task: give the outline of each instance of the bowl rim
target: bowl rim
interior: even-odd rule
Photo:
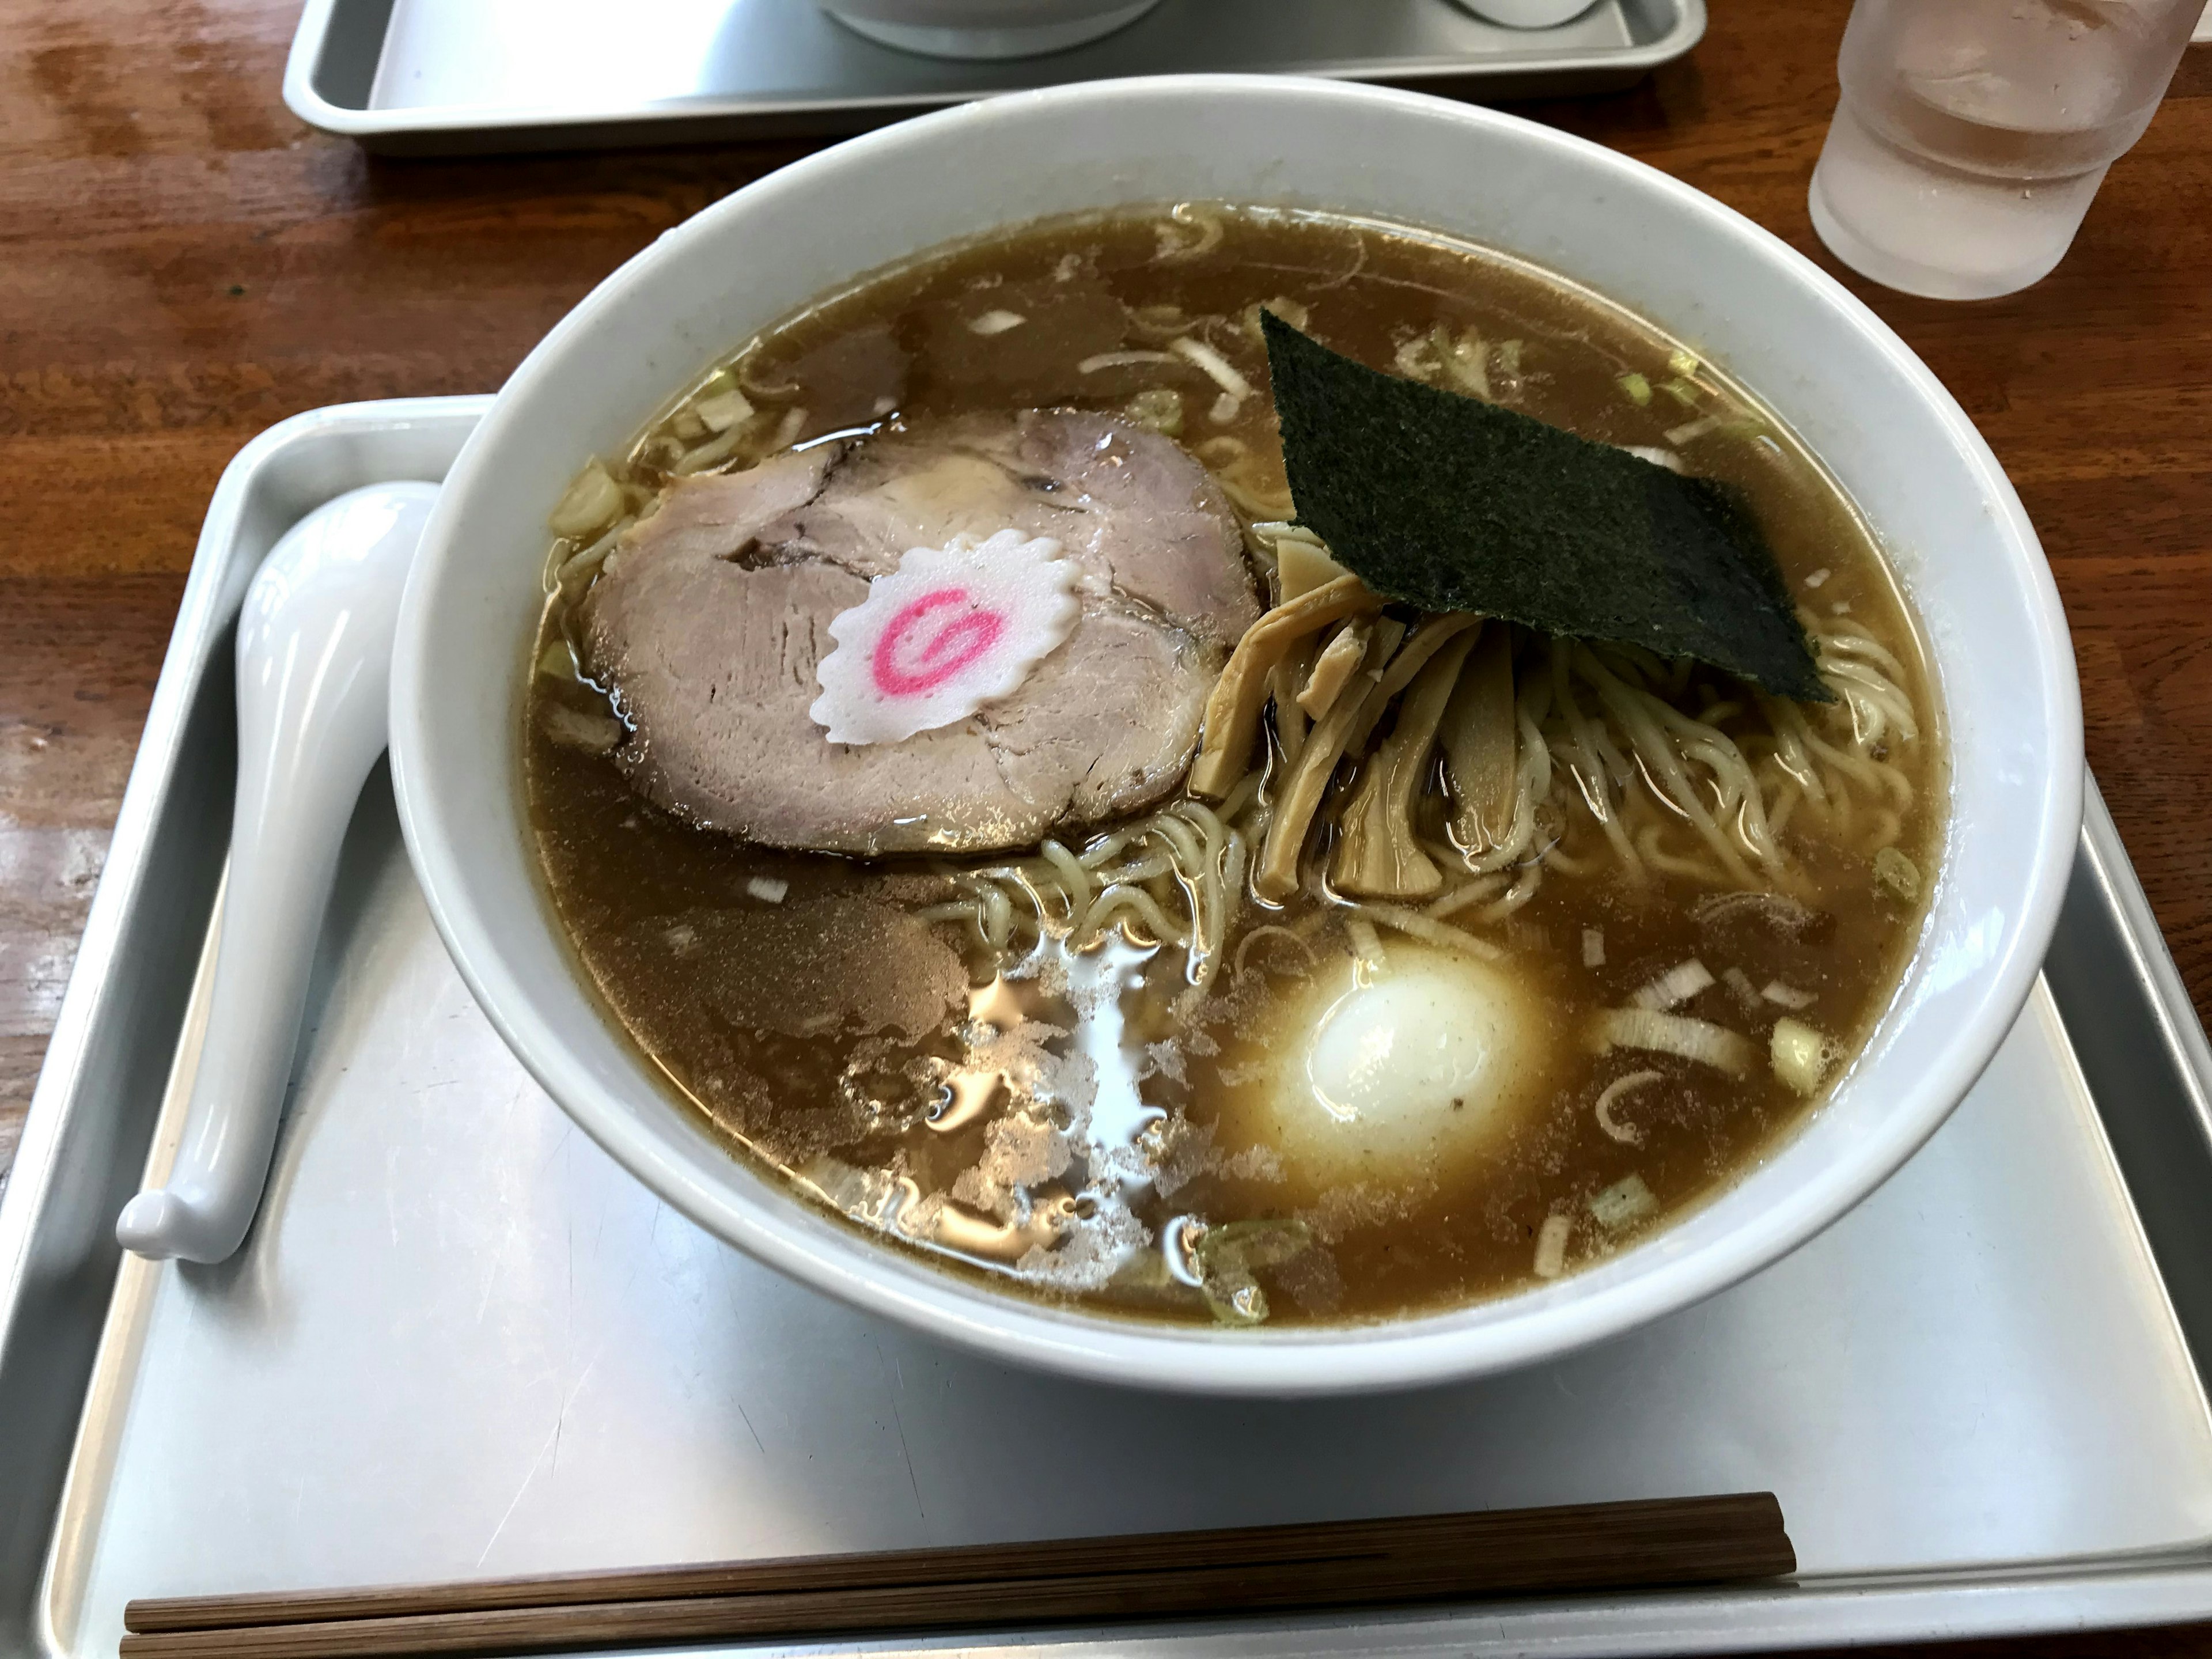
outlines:
[[[454,463],[430,520],[402,610],[392,680],[392,770],[404,834],[428,909],[464,981],[503,1040],[556,1102],[620,1164],[703,1228],[814,1289],[988,1357],[1096,1382],[1187,1392],[1291,1397],[1408,1388],[1480,1376],[1562,1354],[1699,1302],[1755,1273],[1824,1231],[1894,1173],[1934,1133],[1986,1067],[2027,1002],[2063,898],[2081,811],[2081,709],[2063,607],[2032,526],[1992,451],[1936,375],[1868,306],[1808,258],[1728,205],[1628,155],[1519,117],[1415,92],[1302,77],[1192,74],[1093,82],[1009,94],[933,112],[831,146],[750,183],[668,231],[610,275],[552,327],[512,374]],[[2040,797],[2019,920],[1977,973],[1980,990],[1936,1062],[1917,1077],[1911,1109],[1892,1109],[1832,1164],[1697,1252],[1652,1258],[1641,1271],[1594,1293],[1530,1309],[1524,1318],[1450,1328],[1462,1308],[1361,1324],[1224,1333],[1076,1310],[981,1285],[819,1217],[847,1245],[823,1248],[821,1231],[766,1212],[759,1199],[696,1180],[637,1113],[585,1072],[509,970],[495,927],[468,892],[457,825],[440,810],[418,737],[437,716],[424,641],[432,586],[461,502],[477,486],[497,435],[528,409],[538,385],[659,265],[714,232],[723,219],[779,196],[799,195],[921,135],[990,130],[1015,112],[1036,114],[1161,94],[1213,100],[1285,96],[1405,111],[1552,147],[1598,177],[1653,193],[1775,262],[1879,356],[1946,428],[2001,520],[1997,532],[2019,579],[2039,659],[2059,670],[2038,676],[2054,758]]]

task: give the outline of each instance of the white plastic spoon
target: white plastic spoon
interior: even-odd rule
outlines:
[[[386,744],[390,659],[401,593],[437,486],[398,482],[352,490],[310,514],[279,541],[258,571],[241,608],[236,646],[239,774],[212,997],[182,1140],[167,1186],[143,1191],[125,1206],[116,1228],[122,1246],[145,1257],[219,1262],[239,1249],[260,1202],[287,1092],[314,947],[332,887],[341,843],[364,781]]]

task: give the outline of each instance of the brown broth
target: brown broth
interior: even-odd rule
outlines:
[[[915,915],[944,891],[939,866],[770,851],[690,827],[633,795],[611,762],[552,736],[557,708],[605,714],[597,690],[559,672],[534,677],[526,761],[529,805],[553,907],[617,1021],[743,1155],[786,1173],[799,1190],[957,1269],[1104,1310],[1206,1321],[1182,1241],[1227,1223],[1293,1216],[1314,1243],[1256,1273],[1274,1322],[1363,1321],[1460,1304],[1528,1286],[1546,1217],[1568,1216],[1571,1272],[1647,1235],[1750,1169],[1809,1109],[1766,1065],[1773,1023],[1787,1013],[1855,1051],[1882,1011],[1918,933],[1922,911],[1875,880],[1871,849],[1887,842],[1932,876],[1945,787],[1936,703],[1913,626],[1869,533],[1837,485],[1768,410],[1662,332],[1583,289],[1487,251],[1383,225],[1285,212],[1199,209],[1045,223],[878,273],[770,330],[732,359],[762,412],[756,444],[969,410],[1066,405],[1121,411],[1147,390],[1181,392],[1182,434],[1255,519],[1290,515],[1252,307],[1279,298],[1304,307],[1309,332],[1379,368],[1436,368],[1419,342],[1434,326],[1480,334],[1490,395],[1528,414],[1618,445],[1678,446],[1692,471],[1730,482],[1748,499],[1810,623],[1846,623],[1899,658],[1922,736],[1877,754],[1912,784],[1908,810],[1863,802],[1845,827],[1796,816],[1784,841],[1801,869],[1802,927],[1683,876],[1620,878],[1593,823],[1569,816],[1555,867],[1525,906],[1472,930],[1504,948],[1546,1045],[1540,1085],[1480,1149],[1302,1175],[1266,1139],[1269,1067],[1302,1041],[1316,975],[1341,974],[1355,944],[1328,895],[1301,894],[1278,913],[1246,898],[1224,955],[1233,959],[1255,927],[1302,928],[1303,942],[1260,938],[1186,1022],[1170,1016],[1182,957],[1126,937],[1020,979],[960,930]],[[1711,985],[1676,1011],[1741,1031],[1759,1056],[1743,1079],[1664,1054],[1590,1051],[1589,1022],[1690,957],[1747,981]],[[1071,1115],[1024,1081],[1090,1053],[1092,1135],[1159,1172],[1111,1227],[1097,1218],[1097,1170],[1053,1135]],[[1213,384],[1186,367],[1078,368],[1098,352],[1157,349],[1181,319],[1203,317],[1206,338],[1261,392],[1216,425]],[[642,503],[686,442],[679,398],[615,473]],[[1655,1202],[1607,1226],[1589,1202],[1633,1176]],[[1146,1237],[1107,1285],[1054,1258],[1128,1245]],[[1692,714],[1741,689],[1699,669],[1671,699]],[[1618,1103],[1610,1134],[1593,1108],[1606,1083],[1640,1070],[1659,1076]],[[967,325],[998,307],[1022,311],[1030,325],[981,337]],[[544,644],[557,648],[574,589],[549,602]],[[1385,959],[1449,961],[1391,934]],[[1439,836],[1443,803],[1433,791],[1423,808]],[[1123,988],[1085,993],[1109,965]]]

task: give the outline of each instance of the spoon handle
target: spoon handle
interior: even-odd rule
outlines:
[[[362,784],[386,744],[390,658],[400,594],[437,486],[404,482],[355,489],[310,514],[280,540],[259,568],[240,611],[236,652],[239,774],[211,1000],[182,1139],[167,1185],[140,1192],[118,1217],[117,1237],[124,1247],[146,1257],[220,1262],[239,1248],[259,1205],[285,1101],[317,937],[333,885],[339,849]]]

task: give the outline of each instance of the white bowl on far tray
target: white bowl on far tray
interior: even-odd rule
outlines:
[[[1456,0],[1462,8],[1492,23],[1522,29],[1540,29],[1560,26],[1589,9],[1595,0]]]
[[[753,183],[658,240],[582,301],[517,369],[449,474],[410,575],[393,673],[393,772],[413,861],[444,939],[487,1015],[556,1101],[640,1179],[702,1226],[799,1279],[862,1308],[1005,1360],[1127,1385],[1284,1395],[1394,1388],[1488,1372],[1551,1357],[1676,1310],[1766,1266],[1844,1214],[1911,1156],[1972,1086],[2020,1012],[2054,926],[2078,830],[2082,758],[2079,695],[2063,611],[2033,533],[1996,460],[1937,380],[1877,318],[1807,259],[1713,199],[1603,148],[1510,116],[1398,91],[1294,79],[1204,76],[1081,84],[970,105],[856,138]],[[1804,1128],[1730,1189],[1633,1249],[1547,1287],[1447,1313],[1352,1328],[1231,1331],[1146,1324],[1003,1295],[872,1241],[736,1159],[663,1088],[586,990],[540,888],[518,785],[521,707],[551,505],[586,456],[615,449],[687,379],[765,324],[854,275],[1012,221],[1119,204],[1194,198],[1313,204],[1426,225],[1494,244],[1579,279],[1675,331],[1767,398],[1825,458],[1880,530],[1927,627],[1949,714],[1953,762],[1951,828],[1923,941],[1865,1052]]]
[[[823,11],[869,40],[903,51],[939,58],[988,59],[1028,57],[1073,48],[1099,39],[1132,23],[1158,3],[1160,0],[817,0]]]

